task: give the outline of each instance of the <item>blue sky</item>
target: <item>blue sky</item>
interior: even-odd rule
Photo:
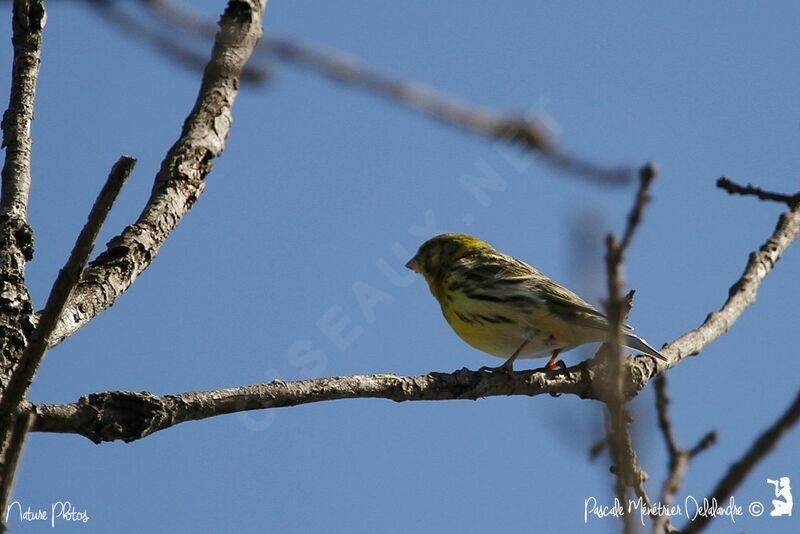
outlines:
[[[243,89],[234,109],[234,131],[201,199],[167,242],[154,264],[112,308],[47,356],[29,396],[35,402],[75,402],[81,395],[104,390],[144,390],[165,394],[316,376],[386,372],[417,374],[500,363],[464,345],[449,329],[420,277],[408,277],[401,267],[432,230],[473,233],[599,302],[603,288],[602,240],[605,232],[622,230],[633,189],[607,189],[558,174],[532,155],[519,159],[513,148],[439,124],[385,101],[278,62],[269,86]],[[679,336],[720,306],[748,257],[772,231],[783,206],[728,196],[713,186],[720,174],[787,193],[798,190],[800,118],[796,3],[716,2],[675,8],[629,2],[572,5],[523,2],[396,3],[272,1],[266,10],[266,32],[344,51],[381,70],[420,81],[482,107],[535,113],[552,121],[565,148],[601,163],[639,165],[652,159],[661,169],[644,222],[628,255],[627,282],[638,291],[630,322],[656,347]],[[92,517],[87,525],[56,524],[59,531],[329,532],[615,532],[612,519],[583,520],[584,499],[613,500],[607,458],[589,463],[586,452],[600,430],[598,404],[564,396],[398,404],[379,400],[352,400],[222,417],[180,425],[138,442],[95,445],[76,436],[32,434],[19,475],[14,499],[36,510],[67,499]],[[138,165],[104,229],[102,244],[139,215],[163,155],[176,138],[197,93],[199,74],[179,68],[143,43],[125,38],[78,2],[50,2],[36,110],[30,220],[36,232],[36,255],[27,272],[36,307],[41,308],[111,164],[123,153],[138,157]],[[680,443],[689,447],[711,428],[719,429],[719,443],[694,461],[678,498],[705,496],[729,465],[796,396],[800,369],[795,338],[800,251],[789,250],[759,290],[758,300],[722,339],[669,373],[674,422]],[[795,429],[734,494],[745,516],[715,521],[709,532],[797,532],[798,518],[748,517],[747,503],[772,499],[766,479],[789,475],[800,488],[799,434]],[[651,496],[658,495],[667,464],[648,389],[635,402],[637,436]],[[463,178],[490,166],[507,184],[482,203],[463,186]],[[318,325],[332,319],[348,319],[351,342],[342,347]],[[9,86],[11,47],[7,37],[0,48],[0,87]],[[381,301],[365,313],[356,295],[364,289],[380,293]],[[49,525],[22,523],[11,518],[12,532],[51,530]],[[204,2],[195,6],[216,20],[223,3]],[[588,356],[577,349],[563,356],[570,365]],[[318,365],[309,366],[298,357],[313,349]],[[0,34],[9,36],[10,9],[5,10]],[[573,239],[579,232],[590,240],[578,250]]]

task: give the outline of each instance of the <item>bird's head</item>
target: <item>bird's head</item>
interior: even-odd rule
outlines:
[[[457,260],[475,251],[484,249],[493,250],[489,244],[477,238],[465,234],[451,233],[445,233],[432,238],[421,245],[416,255],[406,263],[406,267],[425,276],[429,283],[440,275],[444,270],[449,268]]]

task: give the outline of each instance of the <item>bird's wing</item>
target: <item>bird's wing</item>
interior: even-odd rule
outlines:
[[[607,317],[575,293],[553,281],[540,271],[526,263],[504,254],[495,251],[490,255],[482,254],[479,260],[469,257],[463,258],[453,266],[464,279],[482,283],[484,287],[475,291],[485,297],[485,293],[501,289],[506,293],[519,299],[535,299],[545,306],[552,315],[579,325],[606,330],[608,326]],[[622,325],[626,332],[632,332],[633,328],[627,324]]]
[[[549,310],[555,315],[567,319],[573,323],[592,328],[604,329],[608,327],[607,317],[577,295],[568,289],[563,287],[549,279],[543,279],[535,282],[538,287],[538,291]]]
[[[510,297],[522,300],[533,299],[544,305],[550,316],[562,322],[606,331],[608,327],[608,317],[573,292],[555,282],[533,267],[510,256],[498,253],[493,261],[487,261],[485,254],[480,262],[465,265],[463,273],[468,279],[482,280],[487,291],[501,289],[507,294],[506,301]],[[641,338],[633,334],[633,327],[623,323],[624,344],[630,347],[663,360],[667,359]]]

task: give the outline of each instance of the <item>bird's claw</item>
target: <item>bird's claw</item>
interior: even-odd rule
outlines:
[[[546,364],[544,368],[549,371],[562,371],[567,369],[566,364],[561,360],[555,360]]]
[[[544,368],[549,371],[561,371],[566,370],[567,366],[562,360],[558,360],[554,359],[556,355],[554,355],[552,359],[548,361]],[[559,397],[563,394],[554,392],[550,392],[549,395],[555,398]]]
[[[508,365],[508,362],[507,362],[499,366],[494,367],[484,366],[478,369],[479,373],[489,374],[502,373],[510,376],[514,373],[513,365]]]

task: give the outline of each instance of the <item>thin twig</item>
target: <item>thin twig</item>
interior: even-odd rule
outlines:
[[[634,532],[633,519],[628,506],[628,487],[632,488],[649,510],[652,506],[644,487],[647,474],[638,462],[631,431],[632,418],[627,410],[625,394],[625,358],[622,348],[622,325],[630,308],[633,291],[623,297],[622,265],[618,261],[614,263],[612,257],[620,258],[612,253],[612,249],[619,252],[619,243],[610,235],[606,243],[609,250],[607,257],[609,296],[606,306],[611,332],[609,339],[604,346],[606,370],[601,378],[607,390],[607,396],[603,399],[607,406],[608,416],[606,437],[615,475],[615,491],[617,498],[626,511],[622,515],[624,532],[630,533]]]
[[[692,459],[709,448],[715,444],[718,438],[717,431],[715,430],[710,431],[698,441],[699,442],[688,450],[688,454],[691,460]]]
[[[727,299],[718,311],[710,313],[700,326],[687,332],[666,345],[660,352],[667,358],[667,362],[657,362],[650,358],[639,358],[629,359],[633,380],[629,385],[634,389],[627,391],[628,395],[634,395],[657,374],[676,365],[685,358],[699,354],[701,350],[727,332],[747,308],[755,302],[758,289],[765,277],[772,271],[784,252],[800,234],[800,203],[791,210],[781,214],[774,230],[771,235],[758,250],[750,254],[743,273],[728,291]]]
[[[631,182],[632,174],[629,168],[602,166],[565,152],[556,145],[552,134],[543,122],[529,119],[522,114],[509,114],[479,108],[415,82],[401,79],[374,71],[346,54],[305,44],[292,39],[267,37],[256,52],[294,64],[313,73],[322,75],[333,81],[363,90],[399,104],[446,124],[492,138],[521,143],[530,150],[539,153],[546,162],[558,170],[608,185],[624,185]],[[213,34],[213,25],[176,3],[165,0],[145,0],[141,3],[161,20],[192,35],[206,38]]]
[[[775,448],[777,444],[791,429],[800,419],[800,391],[793,402],[781,416],[754,441],[742,457],[731,465],[708,498],[709,502],[714,501],[721,503],[730,496],[757,464]],[[710,515],[701,515],[686,525],[682,532],[689,534],[702,531],[714,517]]]
[[[607,437],[603,435],[603,438],[599,439],[592,444],[589,449],[589,460],[592,461],[596,460],[602,452],[606,450],[608,444]]]
[[[607,250],[606,257],[608,298],[606,305],[606,313],[608,318],[610,334],[607,342],[605,383],[609,393],[605,400],[609,415],[607,438],[616,476],[615,489],[617,497],[624,506],[627,502],[627,487],[631,487],[647,506],[651,509],[651,503],[644,489],[644,485],[647,475],[638,462],[630,427],[632,419],[626,408],[626,362],[622,347],[622,331],[625,319],[632,303],[633,293],[623,296],[625,283],[623,269],[624,256],[640,223],[644,209],[650,198],[649,190],[656,173],[656,166],[651,163],[640,169],[640,182],[634,203],[628,218],[622,241],[618,241],[613,235],[609,235],[606,241]],[[622,514],[625,533],[633,532],[633,523],[630,514]]]
[[[635,484],[634,479],[637,468],[630,432],[631,418],[625,407],[624,382],[624,355],[622,349],[622,325],[624,321],[624,303],[622,295],[623,287],[620,244],[613,235],[609,235],[606,242],[607,246],[606,256],[608,283],[608,298],[606,308],[611,334],[606,344],[606,372],[604,378],[607,391],[606,403],[608,414],[606,437],[612,462],[615,479],[614,489],[618,500],[624,508],[628,501],[627,488]],[[623,512],[622,516],[624,533],[633,534],[633,522],[630,514]]]
[[[0,435],[6,430],[19,404],[23,399],[43,358],[48,347],[49,338],[57,323],[91,253],[97,236],[108,213],[135,164],[135,159],[123,155],[114,165],[90,212],[86,223],[79,235],[68,260],[57,276],[40,319],[18,364],[12,373],[10,381],[0,400]]]
[[[644,209],[651,199],[650,190],[652,182],[656,176],[658,169],[654,163],[648,163],[640,169],[639,176],[639,185],[634,204],[628,216],[625,232],[620,244],[620,254],[623,255],[628,248],[635,232],[641,222]]]
[[[656,408],[659,426],[665,441],[670,457],[674,457],[681,451],[673,432],[671,420],[669,416],[668,409],[670,401],[666,391],[666,386],[667,380],[664,374],[656,376],[654,383]]]
[[[668,412],[669,400],[666,390],[666,376],[662,374],[656,377],[654,381],[658,424],[667,447],[668,455],[668,473],[663,484],[660,501],[667,509],[672,504],[685,474],[689,459],[688,455],[679,446],[673,432],[671,420]],[[663,531],[669,533],[674,531],[669,517],[666,513],[655,516],[653,523],[653,534],[659,534]]]
[[[688,451],[679,446],[673,431],[671,420],[669,414],[669,398],[667,394],[667,378],[662,374],[656,377],[654,381],[657,413],[659,426],[668,451],[668,473],[663,485],[660,503],[667,509],[671,506],[685,476],[689,463],[696,455],[705,450],[716,442],[716,431],[712,431],[707,434],[693,447]],[[654,518],[653,529],[654,534],[659,534],[663,531],[669,533],[677,531],[672,525],[668,514],[659,514]]]
[[[566,153],[556,145],[552,134],[543,122],[527,118],[521,114],[508,114],[480,108],[460,101],[417,82],[403,80],[373,71],[359,62],[343,54],[312,47],[287,38],[279,39],[272,38],[265,43],[264,52],[326,76],[331,80],[364,90],[405,106],[439,121],[480,135],[521,144],[532,151],[538,152],[548,164],[561,171],[608,185],[623,185],[630,182],[631,172],[626,168],[610,168],[601,166]]]
[[[7,510],[9,500],[12,493],[15,477],[28,433],[32,426],[35,417],[32,413],[26,412],[19,415],[16,419],[10,434],[6,450],[5,461],[0,467],[3,470],[0,473],[0,509],[3,513],[0,516],[0,533],[5,532],[7,528],[5,511]]]
[[[718,178],[716,185],[730,194],[736,194],[746,196],[754,196],[761,200],[778,202],[787,204],[791,209],[800,203],[800,192],[793,195],[784,194],[767,191],[749,184],[743,186],[736,183],[726,176]]]

